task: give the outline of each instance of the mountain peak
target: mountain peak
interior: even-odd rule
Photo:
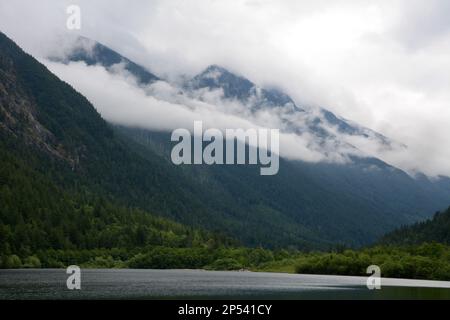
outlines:
[[[223,67],[214,64],[209,66],[202,72],[196,76],[190,81],[189,86],[193,90],[205,88],[214,89],[222,89],[225,98],[234,98],[243,101],[247,100],[249,96],[249,92],[255,85],[246,78],[233,74]]]
[[[124,69],[133,75],[137,79],[138,83],[145,85],[150,84],[156,81],[160,80],[160,78],[150,72],[145,68],[137,64],[101,43],[83,36],[78,36],[74,42],[72,47],[65,57],[50,57],[51,60],[61,61],[66,63],[71,61],[76,62],[82,61],[88,65],[100,65],[108,69],[115,65],[123,63]]]
[[[222,89],[224,98],[229,99],[235,99],[241,102],[251,104],[252,109],[256,110],[265,107],[271,107],[284,106],[287,104],[295,105],[292,99],[284,93],[276,89],[265,89],[256,85],[245,77],[234,74],[223,67],[215,64],[209,66],[191,80],[189,84],[189,88],[194,90],[206,88],[214,90],[215,89]]]
[[[228,70],[221,66],[216,64],[211,64],[213,65],[209,65],[201,74],[206,74],[212,72],[224,73],[228,73],[232,74]]]

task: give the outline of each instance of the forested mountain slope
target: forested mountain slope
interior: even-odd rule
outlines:
[[[386,235],[382,238],[381,243],[385,244],[404,245],[408,245],[419,244],[427,242],[436,242],[450,245],[450,207],[445,211],[436,213],[431,219],[416,223],[412,225],[402,227]]]
[[[231,236],[249,246],[292,247],[302,249],[324,249],[339,243],[358,245],[367,243],[396,226],[423,218],[423,213],[446,205],[447,193],[428,182],[418,182],[401,171],[374,159],[361,159],[349,167],[335,164],[313,164],[281,160],[279,174],[271,177],[260,176],[258,167],[249,165],[235,166],[174,166],[166,153],[171,147],[169,134],[144,131],[131,128],[114,128],[103,120],[86,98],[47,70],[44,66],[23,51],[4,35],[0,33],[0,113],[1,157],[0,184],[1,188],[0,221],[4,246],[3,250],[33,252],[37,247],[66,248],[81,248],[85,246],[103,246],[109,241],[113,247],[123,242],[133,247],[142,236],[142,229],[137,229],[140,224],[147,226],[149,244],[157,228],[153,217],[143,217],[151,214],[172,219],[190,226],[177,234],[190,240],[186,230],[201,228]],[[129,240],[120,240],[123,234],[141,234]],[[136,218],[125,219],[127,214]],[[161,227],[164,231],[173,227]]]
[[[70,214],[76,215],[83,211],[74,211],[72,201],[80,197],[87,200],[76,205],[89,205],[98,198],[119,204],[124,207],[138,207],[158,215],[169,217],[196,227],[202,226],[214,231],[235,235],[249,244],[308,246],[315,247],[322,245],[320,239],[312,236],[299,225],[295,226],[287,219],[276,218],[268,214],[264,217],[238,206],[232,198],[206,192],[207,188],[198,188],[202,183],[179,174],[184,169],[176,167],[155,153],[145,152],[145,156],[139,151],[141,147],[122,135],[118,135],[100,116],[87,99],[60,80],[35,59],[24,52],[2,33],[0,39],[0,133],[2,137],[1,152],[3,159],[1,182],[3,195],[1,221],[7,228],[17,228],[22,220],[25,224],[35,223],[29,219],[29,214],[37,214],[36,220],[44,219],[46,215],[54,216],[55,223],[49,225],[48,231],[66,223],[67,218],[58,214],[58,210],[49,209],[57,206],[62,194],[66,194],[69,200],[60,205],[69,207]],[[28,188],[46,196],[27,196]],[[65,229],[59,236],[68,237]],[[82,232],[75,223],[74,228]],[[47,201],[48,206],[40,202]],[[270,231],[274,231],[269,238]]]

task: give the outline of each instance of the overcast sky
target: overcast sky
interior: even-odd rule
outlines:
[[[210,64],[220,64],[251,79],[258,84],[277,86],[289,93],[299,104],[319,105],[408,145],[411,159],[430,175],[450,174],[450,0],[352,0],[277,1],[273,0],[221,1],[191,0],[167,1],[124,1],[0,0],[0,30],[12,38],[23,48],[37,56],[44,56],[56,42],[55,38],[66,32],[66,8],[68,4],[79,4],[82,11],[82,27],[80,34],[100,41],[164,77],[174,78],[182,74],[192,75]]]

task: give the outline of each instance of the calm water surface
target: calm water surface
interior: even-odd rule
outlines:
[[[450,282],[405,280],[401,279],[382,279],[382,290],[368,290],[365,285],[367,278],[361,277],[328,276],[322,275],[303,275],[272,273],[226,272],[195,270],[144,270],[122,269],[82,269],[81,278],[81,290],[68,290],[66,286],[67,275],[63,269],[30,269],[26,270],[0,270],[0,299],[174,299],[178,298],[187,299],[302,299],[450,299]]]

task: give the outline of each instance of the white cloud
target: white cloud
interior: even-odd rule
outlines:
[[[37,2],[0,0],[0,28],[26,49],[41,57],[55,42],[55,36],[65,32],[65,5],[76,3],[82,7],[82,34],[105,43],[135,61],[148,67],[159,75],[175,78],[181,73],[194,74],[210,64],[220,64],[249,78],[261,85],[272,85],[284,88],[297,102],[324,107],[408,145],[409,153],[391,155],[372,149],[376,154],[391,163],[409,170],[419,169],[431,175],[450,174],[450,110],[448,106],[450,99],[450,6],[448,0],[379,0],[293,1],[255,0],[225,1],[178,0],[168,1],[69,1],[45,0]],[[169,122],[169,115],[160,114],[162,123]],[[119,116],[128,117],[117,110]]]
[[[270,128],[278,129],[280,124],[276,117],[268,115],[262,121],[257,117],[242,117],[243,110],[247,107],[235,102],[228,102],[221,99],[219,94],[210,92],[206,102],[178,94],[178,90],[164,82],[157,82],[147,87],[139,87],[134,78],[116,66],[115,73],[109,72],[101,66],[88,66],[82,62],[75,62],[64,64],[43,60],[47,67],[54,73],[72,85],[77,90],[83,93],[95,106],[98,112],[108,121],[119,124],[161,131],[171,131],[178,128],[186,128],[192,130],[194,121],[202,120],[205,129],[209,128],[230,129]],[[311,145],[315,138],[307,134],[302,135],[287,133],[280,133],[280,153],[283,157],[311,162],[324,161],[346,161],[343,157],[331,147],[328,154]],[[201,98],[207,98],[203,94]]]

